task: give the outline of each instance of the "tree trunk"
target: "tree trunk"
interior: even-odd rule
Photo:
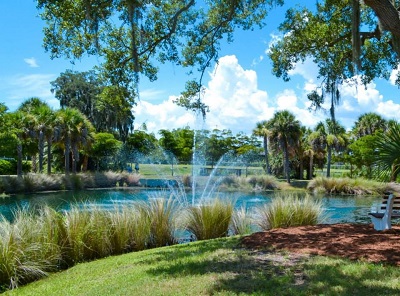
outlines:
[[[328,146],[328,150],[327,163],[327,173],[326,175],[329,179],[330,175],[331,162],[332,152],[332,147],[330,146]]]
[[[266,172],[267,174],[271,174],[271,171],[269,163],[269,159],[268,142],[268,137],[264,136],[263,142],[264,148],[265,157],[266,167]]]
[[[352,55],[354,67],[354,74],[357,74],[361,67],[360,54],[361,50],[360,29],[360,5],[359,0],[352,0],[353,13],[352,16]]]
[[[77,173],[77,164],[79,160],[79,153],[77,145],[74,140],[74,143],[72,145],[72,173],[75,174]]]
[[[22,177],[22,145],[19,140],[17,146],[17,175],[18,177]]]
[[[313,153],[310,153],[310,157],[309,168],[309,178],[307,179],[311,180],[313,177]]]
[[[285,166],[285,170],[287,182],[290,183],[290,176],[289,159],[289,154],[287,142],[286,140],[284,143],[284,155],[285,161],[284,159]]]
[[[65,139],[65,155],[64,153],[65,161],[65,174],[68,175],[69,175],[70,171],[70,141],[71,143],[69,136],[67,135]]]
[[[38,145],[39,155],[39,173],[43,173],[43,168],[44,150],[44,135],[43,131],[40,131],[39,134],[39,141]]]
[[[378,18],[382,28],[392,33],[393,41],[393,48],[396,53],[400,55],[400,20],[399,13],[397,9],[390,0],[364,0],[365,5],[366,5],[373,9]]]
[[[52,150],[51,152],[52,146],[52,139],[51,137],[47,137],[47,174],[50,175],[51,173],[52,154]]]

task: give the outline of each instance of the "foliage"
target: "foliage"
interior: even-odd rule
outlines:
[[[398,175],[400,171],[400,124],[395,122],[389,129],[389,130],[380,137],[378,139],[376,143],[376,148],[377,154],[375,160],[375,165],[374,169],[377,175],[383,180],[396,181]]]
[[[309,182],[308,186],[308,190],[315,193],[332,194],[341,194],[350,195],[354,194],[358,195],[371,194],[369,195],[383,194],[390,189],[388,184],[383,183],[361,178],[351,179],[353,178],[335,178],[317,177]]]
[[[272,190],[280,188],[279,182],[278,182],[277,178],[271,175],[260,175],[256,176],[248,177],[248,184],[249,182],[252,186],[255,191],[261,190]]]
[[[129,93],[130,99],[138,96],[137,86],[140,74],[144,75],[151,81],[157,80],[157,63],[171,62],[192,69],[197,66],[200,73],[199,83],[189,82],[188,93],[178,102],[190,109],[201,109],[204,114],[205,105],[197,103],[196,97],[201,88],[202,77],[206,69],[217,59],[221,40],[232,42],[234,29],[250,30],[255,26],[262,27],[268,10],[274,5],[281,5],[284,1],[251,1],[246,3],[227,1],[204,3],[205,7],[200,6],[193,0],[185,2],[179,1],[170,2],[104,1],[92,0],[90,4],[86,1],[64,1],[55,3],[50,0],[39,0],[37,6],[40,10],[42,19],[46,21],[44,32],[44,49],[50,53],[52,58],[63,57],[70,59],[81,59],[85,54],[101,56],[103,62],[100,68],[104,80],[110,85],[125,88]]]
[[[116,139],[113,134],[107,133],[96,133],[93,137],[93,142],[88,153],[94,158],[96,159],[96,170],[105,170],[109,168],[107,163],[108,157],[106,156],[111,156],[115,154],[121,147],[122,143]]]
[[[322,212],[322,205],[320,201],[314,200],[309,196],[302,198],[293,195],[285,196],[281,195],[276,197],[268,204],[262,206],[257,209],[257,216],[255,220],[258,226],[265,230],[276,228],[311,225],[315,225],[320,221]]]
[[[15,174],[16,170],[16,162],[14,159],[10,160],[0,159],[0,175],[10,175]]]
[[[365,5],[361,5],[361,16],[358,20],[352,13],[359,8],[359,1],[324,1],[317,3],[316,9],[312,10],[302,7],[290,8],[286,13],[285,19],[279,28],[284,37],[276,42],[270,50],[270,56],[273,62],[273,72],[278,77],[282,77],[285,81],[289,80],[289,73],[299,63],[309,60],[317,64],[319,77],[322,78],[321,84],[311,91],[308,97],[313,107],[317,109],[323,108],[326,98],[330,100],[329,106],[331,118],[335,122],[335,109],[340,101],[340,85],[346,82],[366,85],[376,78],[389,78],[392,69],[397,67],[398,59],[390,44],[395,43],[388,32],[382,30],[373,11]],[[362,29],[368,32],[353,33]],[[379,18],[387,13],[378,14]],[[383,9],[381,5],[377,10]],[[353,7],[352,3],[357,3]]]
[[[290,183],[290,150],[289,152],[290,147],[295,147],[298,143],[299,139],[301,135],[300,123],[295,117],[292,113],[287,110],[277,111],[274,115],[269,124],[270,130],[271,132],[270,137],[272,148],[276,151],[282,151],[284,158],[284,171],[287,182]]]
[[[355,141],[348,146],[349,151],[346,153],[349,153],[347,161],[349,163],[356,166],[357,170],[355,173],[357,176],[369,178],[371,179],[373,177],[372,172],[376,154],[376,144],[378,140],[381,135],[374,134],[372,135],[367,135],[360,138]]]
[[[234,207],[232,202],[222,200],[218,198],[214,198],[209,201],[203,201],[203,203],[197,206],[192,206],[187,209],[186,218],[186,229],[192,233],[197,240],[213,239],[227,236],[233,213]]]

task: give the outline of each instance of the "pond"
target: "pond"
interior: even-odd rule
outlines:
[[[128,204],[137,201],[145,201],[152,197],[160,195],[160,190],[156,189],[135,189],[130,188],[118,189],[108,189],[86,190],[75,192],[67,191],[20,195],[15,195],[7,197],[0,197],[0,214],[12,221],[13,213],[16,209],[26,209],[30,207],[34,208],[46,204],[59,211],[68,210],[72,204],[78,204],[89,203],[95,206],[106,209],[113,209],[115,205]],[[381,197],[349,196],[320,196],[315,199],[321,199],[324,211],[327,217],[323,222],[328,224],[352,222],[361,223],[371,223],[368,214],[372,204],[380,201]],[[216,193],[220,196],[236,200],[236,208],[244,207],[250,209],[258,205],[270,202],[275,193]]]

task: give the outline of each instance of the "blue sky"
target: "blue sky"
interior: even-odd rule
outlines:
[[[257,121],[270,119],[277,110],[289,109],[305,126],[314,127],[317,122],[325,119],[329,115],[322,112],[314,113],[308,111],[308,103],[306,95],[317,83],[317,67],[309,62],[297,66],[291,74],[291,82],[284,82],[271,74],[271,64],[266,53],[270,45],[280,35],[276,28],[283,19],[286,8],[301,1],[287,1],[286,7],[273,9],[267,19],[267,26],[261,30],[256,29],[250,32],[237,32],[233,43],[223,45],[218,65],[209,69],[205,78],[206,91],[203,101],[211,107],[206,120],[201,126],[205,128],[231,129],[234,133],[242,132],[250,134]],[[2,41],[0,48],[0,102],[5,103],[12,112],[26,99],[36,96],[46,101],[55,109],[59,108],[59,104],[50,91],[50,82],[56,79],[60,73],[68,69],[79,71],[89,70],[99,61],[95,58],[85,58],[72,65],[68,60],[60,59],[51,60],[42,46],[42,28],[45,24],[39,17],[33,0],[15,0],[11,1],[0,1],[0,8],[3,13],[0,19],[0,37]],[[192,113],[177,106],[172,102],[180,93],[187,79],[185,71],[176,66],[166,65],[160,69],[159,78],[156,82],[151,83],[142,77],[140,87],[140,100],[134,110],[136,118],[135,127],[139,127],[142,123],[146,123],[149,131],[157,133],[158,129],[170,129],[188,126],[199,129],[199,122]],[[376,112],[388,119],[399,119],[400,109],[400,90],[390,81],[377,80],[366,88],[346,85],[342,87],[342,102],[337,111],[338,120],[347,128],[351,128],[358,116],[366,112]]]

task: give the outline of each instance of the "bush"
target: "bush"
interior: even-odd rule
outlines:
[[[197,206],[192,206],[188,208],[186,216],[186,229],[194,235],[197,240],[202,240],[218,238],[227,236],[234,209],[234,203],[232,202],[224,201],[218,198],[211,199],[213,200]]]
[[[279,182],[276,177],[275,177],[271,175],[261,175],[259,176],[252,176],[248,178],[248,183],[250,183],[255,190],[271,190],[278,189],[279,187]]]
[[[0,175],[12,175],[16,174],[16,161],[14,160],[8,160],[0,159]]]
[[[317,177],[309,182],[307,189],[315,193],[337,194],[358,195],[362,195],[366,194],[371,195],[382,194],[389,189],[388,184],[378,182],[361,178],[352,179],[350,178],[337,178]]]
[[[261,227],[261,229],[266,230],[275,228],[310,225],[316,225],[321,217],[322,211],[322,205],[320,201],[315,201],[308,195],[303,198],[292,195],[286,196],[288,197],[279,196],[273,199],[270,204],[266,204],[257,208],[257,216],[256,221],[257,225]]]

